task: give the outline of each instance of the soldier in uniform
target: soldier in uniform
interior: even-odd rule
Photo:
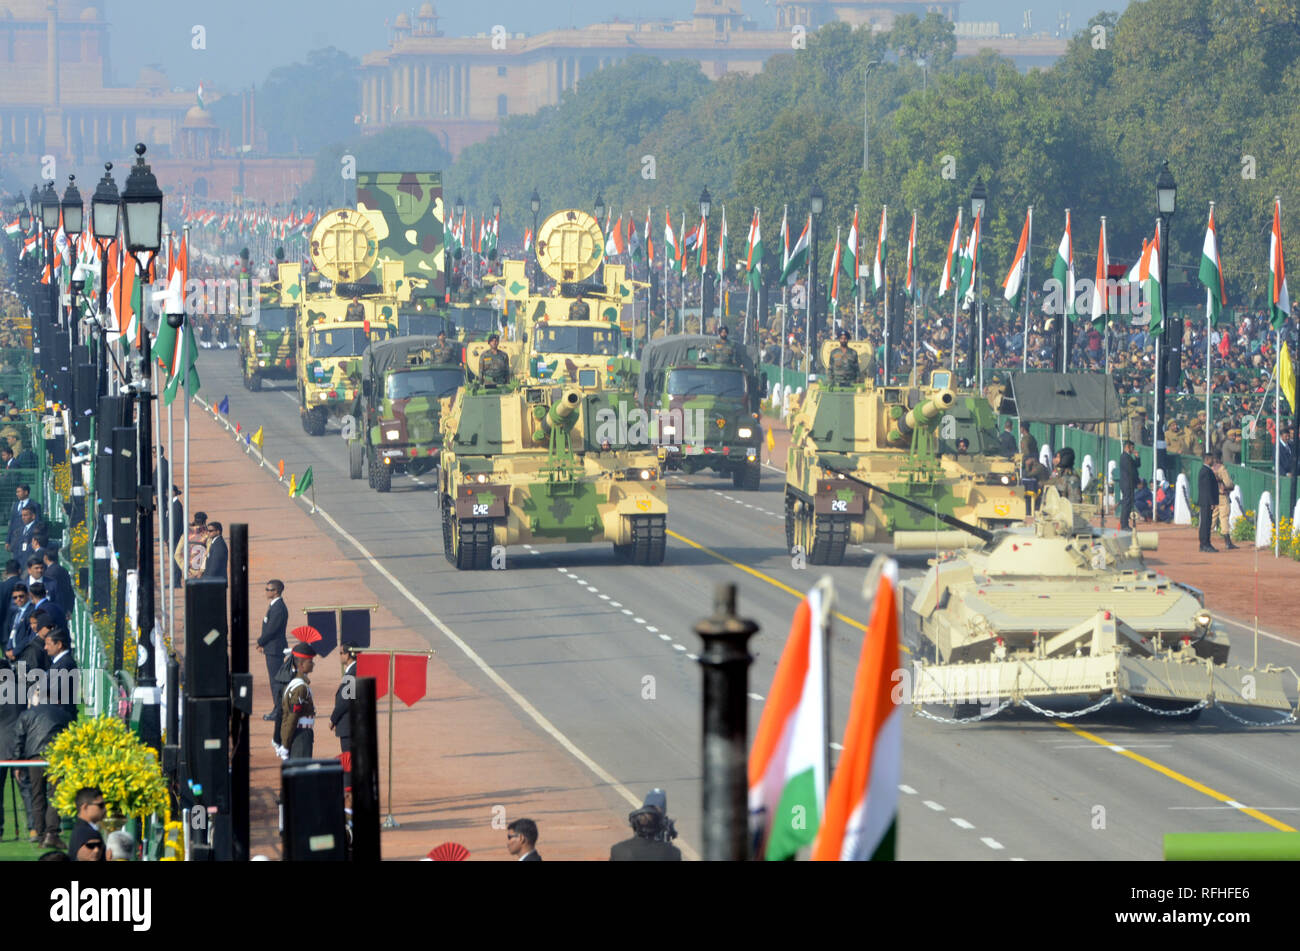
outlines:
[[[1055,487],[1060,495],[1072,503],[1078,503],[1082,501],[1080,477],[1074,469],[1075,454],[1073,448],[1063,447],[1054,457],[1054,472],[1048,484]]]
[[[849,332],[843,328],[839,333],[839,346],[830,352],[827,369],[831,386],[855,386],[859,379],[859,366],[857,352],[848,346],[849,340]]]
[[[718,338],[710,348],[710,359],[712,363],[720,365],[732,365],[736,364],[735,346],[728,342],[729,329],[724,323],[718,331]]]
[[[501,352],[499,348],[499,334],[493,333],[488,339],[489,349],[483,352],[480,357],[478,374],[481,381],[487,384],[499,386],[508,384],[510,379],[510,371],[509,362],[505,353]]]
[[[454,364],[460,362],[457,348],[453,347],[446,339],[446,331],[439,331],[437,335],[437,342],[433,349],[431,357],[433,364]]]
[[[1221,457],[1216,453],[1212,453],[1214,460],[1212,468],[1219,485],[1218,503],[1214,511],[1214,530],[1220,533],[1226,549],[1234,549],[1238,547],[1233,542],[1231,538],[1230,507],[1230,494],[1235,487],[1235,483],[1223,462]]]
[[[296,674],[285,689],[281,703],[281,718],[280,731],[281,745],[286,751],[281,758],[288,759],[311,758],[313,753],[315,709],[308,676],[312,672],[317,654],[310,644],[299,643],[291,650]]]
[[[590,307],[583,299],[579,298],[572,303],[569,308],[568,315],[569,319],[574,320],[586,320],[590,319]]]
[[[346,319],[349,321],[362,322],[366,318],[364,305],[358,299],[353,299],[348,305],[346,309]]]
[[[1037,460],[1039,456],[1039,446],[1037,440],[1032,434],[1028,423],[1022,422],[1020,427],[1021,431],[1020,444],[1020,452],[1026,468],[1026,476],[1029,476],[1027,467],[1030,460]]]

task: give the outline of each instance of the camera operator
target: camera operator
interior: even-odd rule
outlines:
[[[666,813],[666,795],[662,789],[654,789],[647,795],[641,808],[629,814],[628,819],[634,833],[632,837],[611,846],[610,861],[681,861],[681,851],[670,843],[677,834],[673,821]]]

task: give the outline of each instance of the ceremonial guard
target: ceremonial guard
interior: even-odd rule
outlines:
[[[308,676],[312,672],[317,653],[309,644],[297,643],[292,651],[295,669],[295,675],[285,689],[281,706],[280,744],[283,751],[281,759],[310,759],[313,753],[315,709]]]

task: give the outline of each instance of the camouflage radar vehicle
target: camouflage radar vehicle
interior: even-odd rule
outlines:
[[[360,392],[353,414],[356,420],[355,436],[348,443],[350,478],[359,479],[365,470],[370,487],[380,492],[389,492],[394,474],[405,473],[418,476],[435,469],[442,442],[440,423],[442,400],[453,397],[466,380],[460,344],[440,346],[436,336],[401,336],[369,345],[360,359]]]
[[[1156,549],[1156,533],[1103,531],[1090,523],[1096,507],[1070,503],[1049,486],[1032,524],[989,532],[972,525],[957,531],[897,532],[897,549],[939,552],[922,578],[904,581],[906,609],[920,638],[911,691],[914,703],[960,706],[1008,701],[1031,706],[1068,697],[1134,699],[1152,708],[1196,713],[1211,701],[1286,712],[1294,708],[1286,689],[1295,686],[1295,673],[1289,669],[1228,666],[1229,636],[1206,608],[1202,593],[1147,567],[1142,552]]]
[[[519,383],[493,387],[474,380],[443,404],[443,444],[439,468],[439,491],[445,557],[460,570],[489,569],[496,545],[612,543],[618,558],[642,565],[658,565],[665,559],[667,495],[656,458],[648,443],[635,434],[604,426],[601,420],[616,412],[620,394],[568,386]]]
[[[980,453],[976,445],[963,445],[955,434],[955,422],[947,414],[958,402],[945,373],[936,373],[926,387],[880,386],[827,376],[812,382],[792,421],[786,473],[785,510],[787,548],[799,546],[813,564],[840,564],[849,543],[888,542],[897,531],[939,529],[945,517],[956,516],[986,528],[1021,523],[1028,513],[1015,459]]]
[[[751,355],[736,345],[719,347],[717,338],[701,335],[674,335],[651,341],[642,350],[637,400],[648,415],[650,434],[662,466],[691,474],[708,468],[731,478],[736,489],[757,490],[760,483],[763,428],[759,412],[766,379],[756,372]]]
[[[243,383],[248,390],[256,392],[261,389],[263,380],[295,380],[296,352],[296,314],[293,300],[284,296],[280,280],[260,285],[258,305],[253,312],[242,315],[239,330],[239,346]]]
[[[399,308],[409,297],[410,284],[405,279],[401,262],[388,262],[381,267],[381,283],[365,281],[378,259],[375,229],[367,218],[350,209],[338,209],[325,214],[313,229],[310,246],[312,264],[323,280],[302,289],[296,276],[298,265],[281,265],[281,281],[297,302],[297,381],[303,429],[312,436],[324,435],[329,419],[340,419],[350,414],[359,393],[357,361],[370,343],[384,340],[395,332]]]

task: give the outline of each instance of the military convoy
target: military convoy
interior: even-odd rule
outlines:
[[[938,555],[922,578],[903,582],[906,603],[919,635],[912,688],[913,702],[966,709],[1007,701],[1031,705],[1078,696],[1101,702],[1107,696],[1137,699],[1155,710],[1197,713],[1210,701],[1287,712],[1293,707],[1281,669],[1228,666],[1229,637],[1206,609],[1202,593],[1148,568],[1141,552],[1156,548],[1155,532],[1105,532],[1089,523],[1093,508],[1070,503],[1049,486],[1033,524],[990,532],[974,526],[955,531],[898,532],[894,544],[901,550],[935,551]]]
[[[442,401],[453,396],[466,380],[461,347],[449,345],[440,348],[436,336],[401,336],[368,346],[358,362],[360,392],[353,412],[357,429],[348,444],[350,478],[358,479],[366,473],[370,487],[380,492],[389,492],[394,474],[405,473],[418,476],[435,469],[442,442],[440,423]]]
[[[897,531],[939,529],[945,517],[957,516],[987,528],[1021,523],[1028,513],[1015,459],[977,451],[978,445],[959,445],[955,419],[947,415],[960,401],[942,370],[932,376],[929,387],[880,387],[864,382],[841,386],[824,380],[814,382],[791,422],[791,439],[787,462],[785,496],[786,541],[789,548],[799,547],[813,564],[841,564],[848,543],[888,542]],[[976,415],[992,420],[991,408]]]
[[[263,380],[295,379],[296,351],[296,316],[293,307],[282,305],[281,285],[276,281],[260,286],[258,307],[252,314],[242,314],[239,331],[239,349],[243,383],[246,389],[255,392],[260,391]]]
[[[662,467],[692,474],[708,468],[731,478],[736,489],[757,490],[760,484],[763,429],[760,412],[765,380],[757,371],[747,350],[729,345],[719,348],[717,338],[700,335],[673,335],[649,342],[641,353],[637,400],[647,413],[650,435]]]

